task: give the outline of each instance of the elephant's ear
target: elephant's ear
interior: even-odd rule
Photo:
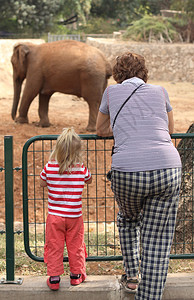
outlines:
[[[27,54],[28,54],[30,50],[29,49],[28,45],[23,44],[19,44],[14,47],[14,52],[13,59],[14,61],[14,57],[22,66],[25,63]]]

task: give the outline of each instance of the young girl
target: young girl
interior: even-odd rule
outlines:
[[[88,184],[92,182],[92,177],[90,171],[81,162],[81,139],[72,128],[66,128],[58,138],[54,149],[47,164],[45,166],[40,175],[40,187],[48,187],[48,214],[46,224],[46,241],[44,249],[44,260],[47,265],[47,274],[50,276],[47,280],[47,284],[51,290],[59,290],[60,275],[64,273],[63,259],[64,245],[66,242],[70,269],[70,277],[71,285],[78,285],[86,279],[86,272],[85,259],[87,255],[84,240],[84,228],[82,214],[82,193],[85,183]]]

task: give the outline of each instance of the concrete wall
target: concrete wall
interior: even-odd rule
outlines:
[[[184,43],[176,44],[150,43],[125,42],[119,40],[111,39],[100,39],[88,38],[87,43],[100,49],[111,62],[114,63],[114,58],[119,55],[127,51],[134,52],[141,55],[145,57],[146,61],[146,65],[148,69],[149,73],[149,77],[151,80],[172,81],[185,81],[194,82],[194,44],[182,44]]]

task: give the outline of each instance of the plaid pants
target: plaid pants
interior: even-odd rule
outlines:
[[[137,276],[140,269],[140,282],[135,296],[135,300],[161,300],[166,280],[168,269],[170,251],[174,232],[178,205],[181,180],[181,168],[173,168],[171,169],[149,171],[133,172],[126,173],[113,170],[112,175],[111,186],[116,198],[117,203],[119,208],[119,212],[117,218],[117,224],[118,228],[124,267],[126,273],[128,277],[132,277]],[[141,259],[140,256],[140,238],[141,240]]]

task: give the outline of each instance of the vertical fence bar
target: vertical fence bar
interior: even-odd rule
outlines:
[[[9,281],[14,281],[15,262],[14,251],[14,216],[13,195],[13,137],[11,136],[5,136],[4,139],[4,150],[5,172],[5,209],[6,231],[6,280]]]
[[[4,152],[5,174],[5,211],[6,233],[6,279],[2,278],[0,281],[0,284],[22,284],[23,280],[24,279],[18,278],[17,282],[14,280],[15,274],[15,262],[14,239],[14,214],[13,179],[13,137],[11,136],[4,136]]]

